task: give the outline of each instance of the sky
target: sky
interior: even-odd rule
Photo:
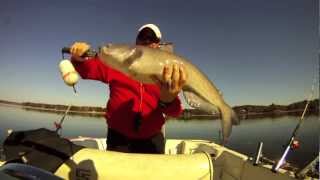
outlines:
[[[80,80],[76,87],[79,93],[75,96],[72,89],[64,84],[59,71],[58,64],[63,59],[60,51],[63,46],[69,46],[76,41],[82,41],[90,43],[94,49],[105,43],[134,43],[138,28],[142,25],[148,23],[157,24],[160,28],[165,42],[173,42],[175,46],[175,52],[185,57],[201,69],[222,92],[225,99],[231,106],[248,104],[269,105],[273,103],[283,105],[306,99],[310,93],[315,74],[317,83],[315,91],[315,97],[319,97],[319,62],[318,49],[319,45],[318,30],[319,17],[318,12],[319,5],[317,0],[194,0],[187,1],[177,0],[164,0],[160,1],[148,0],[132,1],[116,0],[112,1],[102,0],[0,0],[0,99],[22,102],[26,101],[59,104],[69,104],[89,106],[105,106],[109,93],[108,86],[96,81]]]

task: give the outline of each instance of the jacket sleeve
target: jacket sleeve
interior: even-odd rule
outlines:
[[[108,83],[109,78],[109,68],[102,63],[97,56],[96,58],[90,58],[85,60],[81,62],[75,61],[73,60],[71,61],[75,68],[75,69],[83,79],[97,80],[106,83]]]
[[[164,107],[162,107],[159,105],[161,107],[159,107],[165,115],[172,117],[179,117],[181,114],[183,110],[182,107],[181,102],[179,98],[180,97],[176,97],[173,102],[172,102]]]

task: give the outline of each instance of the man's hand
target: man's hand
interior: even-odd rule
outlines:
[[[81,56],[90,49],[90,45],[84,42],[75,42],[70,48],[71,55],[74,56],[79,57]]]
[[[170,66],[168,65],[164,66],[162,74],[162,79],[154,78],[158,83],[160,87],[160,101],[161,101],[165,103],[169,103],[173,101],[177,96],[182,89],[182,88],[185,84],[187,79],[187,74],[183,64],[174,64]]]

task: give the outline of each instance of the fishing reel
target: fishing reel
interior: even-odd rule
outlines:
[[[300,142],[297,140],[293,140],[293,141],[290,147],[292,147],[290,148],[294,150],[299,149],[300,146]]]

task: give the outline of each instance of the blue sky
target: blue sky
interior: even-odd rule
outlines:
[[[108,96],[108,87],[100,82],[81,80],[77,85],[78,95],[74,97],[72,88],[66,86],[61,78],[58,66],[61,59],[60,49],[71,44],[75,41],[85,41],[96,47],[107,42],[121,42],[134,43],[138,28],[145,23],[154,23],[159,25],[165,41],[174,42],[176,53],[188,58],[204,72],[223,93],[226,100],[230,105],[257,104],[268,105],[272,103],[281,104],[286,104],[305,99],[310,92],[314,74],[319,74],[318,44],[318,1],[314,0],[228,0],[220,1],[216,0],[200,1],[164,0],[160,1],[144,0],[140,1],[74,0],[65,1],[61,0],[50,1],[46,0],[1,0],[0,15],[0,98],[19,102],[28,101],[61,104],[67,104],[105,106]],[[319,96],[317,84],[316,96]]]

